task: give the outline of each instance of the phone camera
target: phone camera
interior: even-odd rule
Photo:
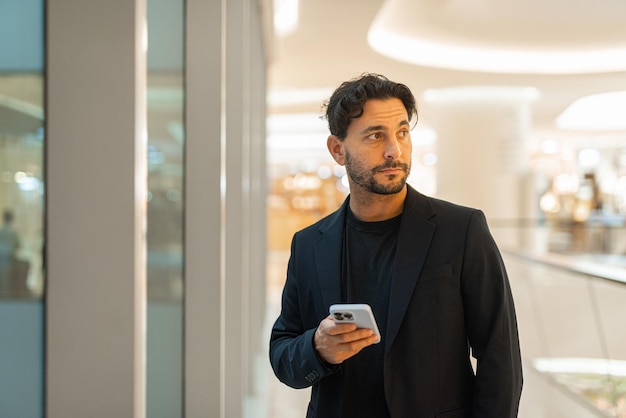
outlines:
[[[348,312],[336,312],[332,315],[334,315],[335,320],[340,321],[347,320],[349,321],[353,319],[354,318],[352,313]]]

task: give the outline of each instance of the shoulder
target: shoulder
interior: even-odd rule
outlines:
[[[343,221],[345,214],[340,208],[338,210],[326,216],[312,224],[296,232],[295,236],[308,236],[312,235],[317,236],[323,233],[330,228],[337,224],[343,225]]]
[[[349,201],[349,196],[341,206],[335,211],[329,214],[312,224],[296,232],[294,237],[299,239],[304,238],[315,238],[329,231],[332,231],[342,229],[345,218],[346,209]]]
[[[436,198],[430,197],[433,206],[437,212],[447,213],[455,215],[460,215],[471,216],[482,211],[478,210],[480,209],[475,208]]]
[[[462,205],[449,201],[425,195],[417,191],[409,186],[405,208],[413,211],[417,211],[422,216],[429,219],[440,217],[461,217],[466,218],[478,213],[482,212],[478,209]]]

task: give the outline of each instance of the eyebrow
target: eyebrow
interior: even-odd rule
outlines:
[[[367,127],[361,131],[360,130],[360,134],[366,134],[377,131],[383,130],[386,128],[382,125],[374,125],[376,126],[371,126]],[[410,126],[409,122],[406,120],[402,120],[398,125],[398,127],[406,126]]]

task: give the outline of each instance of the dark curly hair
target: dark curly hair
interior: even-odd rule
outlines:
[[[325,110],[325,118],[328,122],[330,133],[343,140],[347,135],[347,131],[352,119],[360,117],[363,112],[363,108],[366,102],[371,99],[382,99],[397,98],[401,100],[411,121],[414,116],[417,123],[417,111],[415,98],[409,88],[405,85],[391,81],[383,75],[371,73],[364,73],[359,77],[342,83],[334,92],[328,101],[324,104]]]

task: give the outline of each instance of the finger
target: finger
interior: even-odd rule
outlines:
[[[321,321],[319,329],[320,328],[325,334],[333,336],[335,335],[344,334],[356,330],[356,324],[338,324],[333,321],[330,316]]]
[[[334,336],[343,343],[350,343],[359,341],[363,340],[367,340],[373,335],[373,331],[370,329],[357,329],[350,332],[339,334]]]
[[[338,324],[330,327],[326,329],[326,333],[331,336],[338,336],[348,334],[356,331],[357,330],[356,325],[352,324]]]
[[[352,357],[357,354],[362,350],[367,347],[375,343],[378,339],[378,337],[374,335],[367,336],[368,337],[350,341],[345,342],[338,344],[337,348],[339,352],[343,353],[346,358]]]

